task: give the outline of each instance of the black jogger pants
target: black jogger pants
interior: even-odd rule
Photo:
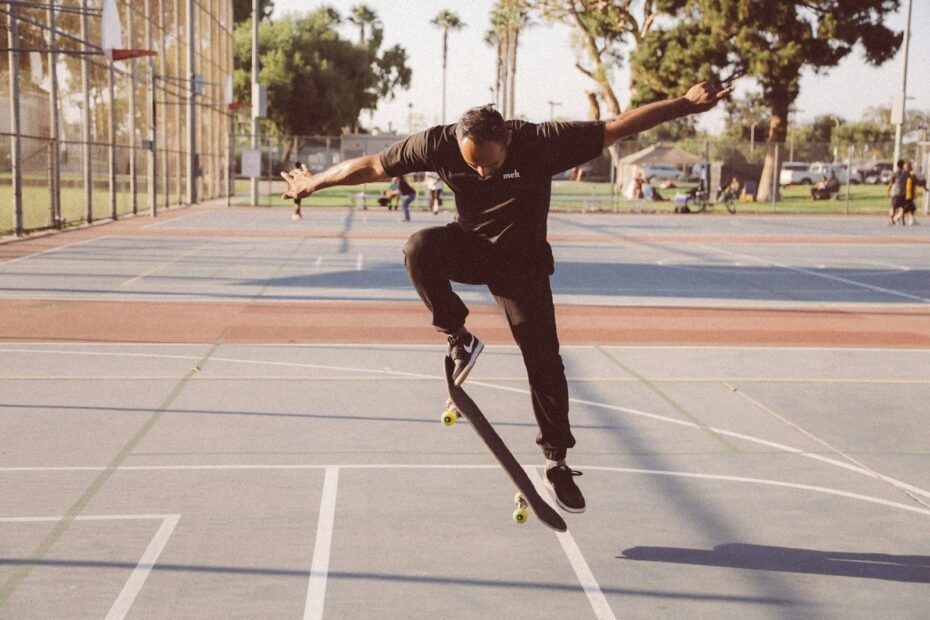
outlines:
[[[520,264],[515,261],[501,261],[491,244],[453,223],[447,226],[423,229],[412,235],[404,247],[406,268],[415,289],[432,314],[434,327],[449,335],[464,325],[469,310],[452,288],[451,282],[486,285],[507,317],[513,337],[522,354],[528,375],[534,412],[539,429],[537,440],[547,458],[557,460],[565,458],[566,450],[576,445],[570,429],[568,393],[564,367],[560,354],[549,275],[545,270],[534,268],[531,256]]]

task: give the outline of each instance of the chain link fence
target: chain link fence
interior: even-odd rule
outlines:
[[[227,81],[232,72],[232,8],[228,0],[197,0],[187,13],[176,0],[115,0],[128,60],[110,61],[100,43],[103,0],[19,1],[0,4],[0,220],[0,235],[19,235],[162,209],[227,195],[229,191],[228,162],[231,115],[227,107]]]
[[[883,213],[888,207],[887,187],[892,166],[893,144],[770,143],[717,140],[693,140],[661,145],[673,155],[624,163],[653,145],[624,140],[610,153],[555,177],[551,204],[554,210],[627,212],[674,211],[702,180],[706,188],[704,209],[726,200],[722,192],[736,178],[741,188],[730,211],[770,213]],[[373,154],[405,136],[392,135],[296,136],[261,136],[257,142],[249,134],[232,135],[229,173],[234,185],[229,205],[285,206],[279,197],[286,187],[279,174],[301,163],[316,173],[349,158]],[[330,188],[312,199],[312,206],[368,206],[375,202],[379,186],[367,187]],[[930,142],[905,143],[901,157],[912,162],[918,178],[930,177]],[[641,174],[663,200],[649,200],[631,194],[632,180]],[[840,187],[830,192],[829,200],[814,197],[811,190],[835,174]],[[926,214],[928,209],[926,192],[917,198]],[[693,196],[686,201],[694,210]],[[421,178],[414,174],[415,187]]]

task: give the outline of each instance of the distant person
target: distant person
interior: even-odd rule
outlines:
[[[294,208],[292,216],[293,221],[299,220],[302,218],[301,207],[301,200],[294,200]],[[297,161],[293,163],[295,168],[301,168],[302,165],[300,161]]]
[[[644,181],[642,173],[638,169],[630,183],[628,191],[628,198],[632,200],[640,200],[644,198]]]
[[[429,204],[431,209],[434,214],[438,214],[442,205],[442,201],[443,181],[436,172],[429,171],[425,173],[426,187],[429,193]]]
[[[537,124],[519,120],[506,121],[492,105],[467,110],[454,125],[438,126],[416,133],[374,155],[347,160],[314,176],[305,167],[282,174],[289,184],[283,200],[301,199],[325,187],[371,183],[418,171],[436,171],[454,194],[457,219],[448,225],[424,228],[411,235],[404,247],[405,265],[414,287],[431,314],[433,326],[448,338],[448,355],[455,364],[451,379],[460,386],[468,376],[485,345],[465,328],[469,309],[453,289],[452,282],[486,285],[503,312],[527,369],[532,405],[538,427],[537,442],[546,460],[544,483],[553,491],[557,505],[570,512],[584,512],[586,502],[574,479],[580,474],[566,464],[567,453],[576,443],[569,420],[569,391],[558,338],[554,303],[550,280],[556,265],[546,234],[553,176],[591,160],[618,141],[674,119],[708,111],[733,92],[733,87],[719,89],[706,81],[690,88],[684,96],[632,108],[605,122],[546,122]]]
[[[410,221],[410,216],[409,207],[417,195],[416,191],[407,181],[404,175],[401,175],[393,179],[397,186],[397,191],[400,195],[401,207],[403,214],[403,221]]]
[[[832,170],[829,179],[824,174],[811,189],[811,196],[813,200],[829,199],[835,195],[838,195],[840,184],[836,174],[835,170]]]
[[[886,192],[891,201],[889,213],[889,220],[888,225],[895,225],[903,215],[906,187],[909,174],[905,167],[905,160],[901,159],[896,164],[896,170],[892,175]]]
[[[717,198],[718,202],[730,203],[738,201],[742,188],[742,184],[737,176],[734,175],[727,186],[722,188],[718,191]]]
[[[662,196],[657,189],[652,183],[647,181],[642,187],[642,193],[644,198],[649,201],[667,201],[667,199]]]
[[[919,179],[914,175],[912,162],[907,161],[904,165],[904,169],[907,173],[907,177],[905,181],[902,224],[906,226],[917,224],[915,217],[916,213],[916,187],[923,187],[926,192],[927,187],[927,183],[926,179]]]

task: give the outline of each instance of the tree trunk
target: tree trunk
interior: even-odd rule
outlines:
[[[509,52],[510,75],[509,73],[510,85],[509,91],[510,93],[509,110],[508,112],[509,118],[514,118],[515,114],[516,73],[517,69],[517,53],[519,32],[516,28],[512,28],[511,45]]]
[[[596,93],[590,91],[586,91],[586,95],[588,99],[589,107],[589,113],[592,121],[599,121],[601,117],[601,113],[600,106]]]
[[[780,200],[780,193],[777,181],[780,174],[781,164],[787,159],[787,153],[785,147],[785,140],[787,133],[787,121],[790,102],[785,99],[771,102],[771,119],[769,127],[767,148],[762,172],[757,193],[757,201],[762,202],[772,201],[773,195]],[[777,144],[779,147],[778,160],[776,163],[775,152]]]

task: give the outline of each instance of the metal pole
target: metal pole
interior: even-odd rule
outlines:
[[[851,176],[852,172],[851,165],[853,146],[848,144],[846,166],[847,175],[845,197],[845,215],[849,215],[850,190]]]
[[[90,87],[90,58],[87,54],[81,58],[81,80],[83,111],[82,136],[82,167],[85,207],[85,221],[89,224],[93,222],[93,187],[91,140],[91,116],[89,91]],[[89,37],[89,30],[88,15],[89,11],[88,0],[82,0],[81,39],[86,42]],[[85,42],[83,46],[85,52],[91,51]]]
[[[901,159],[903,128],[905,122],[906,112],[906,90],[909,48],[910,29],[912,9],[912,0],[907,0],[905,24],[904,34],[902,46],[903,50],[902,67],[902,73],[899,93],[895,101],[892,113],[892,118],[895,125],[895,137],[893,161],[895,163]]]
[[[148,86],[149,94],[149,110],[151,117],[149,123],[150,128],[149,139],[150,139],[147,170],[149,207],[151,217],[157,217],[157,170],[156,166],[157,152],[157,121],[156,98],[157,76],[154,58],[149,58],[150,82]],[[152,24],[153,19],[152,10],[152,0],[146,0],[145,11],[146,26],[145,31],[145,43],[146,49],[153,49]]]
[[[252,25],[252,122],[251,130],[252,136],[251,149],[258,149],[260,145],[259,136],[260,126],[257,96],[258,92],[260,64],[259,53],[260,0],[253,0]],[[259,178],[253,177],[251,181],[251,202],[253,206],[258,205],[259,185]]]
[[[157,114],[156,101],[157,77],[154,60],[150,58],[150,71],[151,81],[149,90],[151,119],[150,124],[150,151],[148,172],[149,180],[149,192],[150,212],[152,218],[157,217],[157,131]]]
[[[137,189],[137,178],[136,165],[137,161],[136,152],[136,91],[135,72],[130,70],[129,81],[130,79],[129,102],[129,183],[131,207],[131,213],[135,216],[138,212]],[[134,15],[132,11],[129,12],[128,34],[130,43],[130,48],[134,46],[135,37],[134,32]],[[148,2],[146,2],[145,10],[148,11]]]
[[[771,195],[772,213],[776,214],[776,209],[779,191],[778,174],[779,167],[780,149],[779,143],[775,142],[774,147]]]
[[[49,94],[51,151],[50,156],[50,182],[52,227],[60,229],[62,226],[60,180],[60,155],[59,102],[57,67],[57,55],[55,51],[57,44],[56,30],[57,26],[57,17],[54,3],[50,3],[48,11],[49,35],[49,75],[50,87]]]
[[[12,177],[14,204],[14,229],[17,236],[24,235],[21,157],[21,129],[19,79],[19,53],[14,51],[19,47],[18,36],[17,5],[10,4],[9,9],[9,22],[8,41],[10,50],[8,54],[9,60],[9,70],[11,122],[11,155]]]
[[[188,59],[189,87],[187,128],[189,153],[187,161],[188,175],[188,190],[187,201],[189,205],[195,204],[197,197],[196,185],[197,179],[197,163],[196,114],[196,83],[195,62],[196,58],[195,39],[195,0],[187,0],[187,9]]]
[[[176,123],[172,126],[166,127],[166,131],[172,132],[176,139],[176,147],[175,154],[169,156],[167,148],[165,152],[166,162],[172,159],[172,175],[175,180],[175,204],[180,205],[183,201],[183,195],[184,171],[186,167],[183,163],[184,142],[185,138],[181,126],[183,114],[183,109],[180,94],[176,94],[172,106]],[[181,0],[174,0],[174,25],[177,42],[175,46],[175,61],[173,77],[180,79],[182,72],[181,17]],[[169,193],[166,187],[165,208],[169,208],[170,202]],[[167,170],[163,175],[166,179],[169,175]],[[163,71],[161,75],[167,75],[167,71]]]
[[[118,219],[117,206],[116,163],[116,122],[114,80],[114,71],[113,62],[109,60],[108,67],[108,98],[107,113],[109,129],[108,163],[110,215],[113,220]]]

